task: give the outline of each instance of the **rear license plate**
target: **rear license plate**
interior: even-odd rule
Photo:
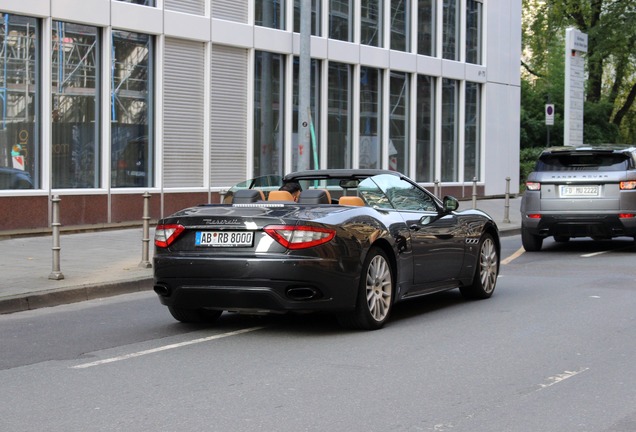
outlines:
[[[206,231],[204,232],[196,232],[195,242],[195,246],[210,247],[251,247],[253,243],[254,231]]]
[[[592,186],[560,186],[560,195],[563,197],[595,197],[599,196],[599,191],[600,189],[598,185],[594,185]]]

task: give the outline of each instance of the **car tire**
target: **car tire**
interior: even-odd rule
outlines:
[[[394,283],[393,270],[386,254],[381,248],[373,247],[369,252],[362,267],[355,310],[353,312],[340,315],[338,320],[343,327],[371,330],[380,329],[388,319],[391,311],[394,298]]]
[[[521,229],[521,235],[522,245],[526,251],[531,252],[538,251],[542,248],[543,237],[532,234],[526,229],[523,226]]]
[[[169,311],[176,320],[185,323],[211,323],[216,321],[221,315],[222,311],[202,309],[188,309],[171,306],[168,306]]]
[[[471,286],[464,286],[460,287],[460,292],[464,297],[474,299],[485,299],[491,297],[495,289],[499,270],[499,254],[494,240],[491,234],[485,233],[482,237],[479,244],[479,252],[477,257],[476,268]]]

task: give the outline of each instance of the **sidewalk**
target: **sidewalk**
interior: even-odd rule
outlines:
[[[48,278],[53,274],[53,244],[51,235],[0,239],[0,256],[2,260],[2,275],[0,279],[0,314],[4,314],[152,289],[152,268],[147,268],[142,264],[143,242],[143,228],[132,228],[76,233],[61,233],[60,238],[60,261],[59,270],[64,279],[56,280]],[[478,200],[476,207],[488,213],[497,223],[502,236],[518,234],[520,227],[520,197],[509,199],[508,216],[510,222],[504,222],[506,203],[504,198]],[[154,227],[150,227],[149,262],[152,264]],[[472,207],[472,201],[460,201],[460,210]]]

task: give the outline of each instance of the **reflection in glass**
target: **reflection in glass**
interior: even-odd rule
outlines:
[[[321,28],[320,21],[321,17],[320,10],[321,0],[311,0],[311,35],[317,36],[321,36]],[[294,0],[294,32],[300,33],[300,6],[301,0]]]
[[[40,82],[39,69],[39,52],[40,34],[38,21],[33,18],[0,13],[0,47],[2,51],[0,57],[0,127],[0,189],[26,189],[40,186],[40,131],[37,119],[39,112],[39,96],[36,91]]]
[[[382,46],[383,40],[383,16],[384,0],[361,0],[361,44],[363,44],[378,47]]]
[[[381,167],[382,93],[382,73],[380,69],[365,67],[361,67],[360,74],[360,126],[359,167],[376,169]]]
[[[155,7],[156,5],[156,0],[116,0],[122,2],[135,4]]]
[[[57,21],[52,22],[52,163],[52,188],[99,188],[99,151],[100,147],[98,122],[100,53],[99,52],[98,29],[94,27]]]
[[[152,118],[151,90],[152,86],[152,38],[147,35],[122,31],[112,31],[113,55],[111,69],[112,76],[111,91],[111,183],[113,187],[145,187],[153,185],[153,146],[151,122]]]
[[[416,137],[417,141],[416,156],[416,181],[421,182],[434,182],[435,152],[435,78],[428,76],[418,75],[417,80],[417,112]]]
[[[353,42],[353,3],[349,0],[330,0],[329,19],[329,38],[344,41]]]
[[[330,62],[329,67],[328,86],[328,135],[327,139],[328,147],[328,163],[326,168],[351,168],[351,123],[352,119],[351,114],[352,84],[352,66],[340,63]]]
[[[317,100],[320,89],[321,64],[319,60],[311,59],[311,69],[310,108],[311,109],[310,116],[311,123],[310,128],[310,138],[309,140],[310,148],[305,150],[310,152],[310,169],[319,169],[320,141],[319,142],[320,130],[320,112]],[[292,163],[292,170],[296,171],[298,168],[298,102],[299,94],[298,92],[299,80],[298,76],[299,72],[299,57],[294,57],[293,104],[293,119],[292,124],[293,140]]]
[[[443,13],[442,36],[442,58],[452,60],[459,60],[459,23],[458,4],[459,0],[444,0]]]
[[[418,0],[418,54],[422,55],[433,56],[435,55],[435,19],[436,13],[435,4],[436,4],[435,0]]]
[[[481,45],[482,23],[482,5],[481,1],[473,0],[467,0],[466,9],[466,63],[481,64],[482,60]]]
[[[391,49],[395,50],[404,51],[410,50],[409,35],[410,8],[409,10],[410,3],[403,0],[391,0],[391,14],[390,18],[391,26]]]
[[[389,151],[389,169],[401,172],[408,175],[409,167],[409,138],[408,134],[409,126],[409,102],[410,94],[409,83],[410,81],[407,73],[391,72],[390,81],[390,108]]]
[[[255,23],[256,25],[270,28],[284,30],[285,28],[285,0],[259,0],[255,2]]]
[[[459,81],[444,78],[442,82],[442,145],[441,152],[442,166],[441,181],[450,182],[458,181],[458,117]]]
[[[480,130],[481,116],[480,112],[481,98],[481,85],[473,82],[466,82],[466,105],[465,110],[466,114],[465,127],[464,164],[464,181],[472,181],[475,177],[479,179],[480,173],[479,169],[480,165]]]
[[[284,60],[283,55],[260,51],[256,51],[255,56],[254,116],[254,176],[260,176],[272,174],[283,174],[283,141],[284,129],[283,125],[284,83]]]

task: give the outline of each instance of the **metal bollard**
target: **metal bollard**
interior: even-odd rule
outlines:
[[[149,245],[150,241],[149,224],[150,219],[149,212],[149,202],[151,195],[147,190],[143,196],[144,200],[143,211],[143,224],[142,247],[142,259],[138,266],[142,268],[151,268],[152,266],[149,260]]]
[[[64,279],[64,276],[60,270],[60,257],[61,253],[60,238],[60,225],[59,204],[61,200],[59,196],[57,194],[51,199],[52,203],[52,214],[53,218],[52,223],[52,238],[53,242],[52,253],[52,271],[47,279],[56,280],[60,280]]]
[[[506,177],[506,185],[505,202],[504,217],[503,222],[506,223],[510,223],[509,212],[510,205],[509,201],[510,189],[510,177]]]
[[[472,208],[475,209],[476,209],[477,205],[476,206],[477,196],[477,179],[475,176],[473,179],[472,199]]]
[[[437,178],[434,182],[434,195],[438,197],[439,197],[439,181]]]

